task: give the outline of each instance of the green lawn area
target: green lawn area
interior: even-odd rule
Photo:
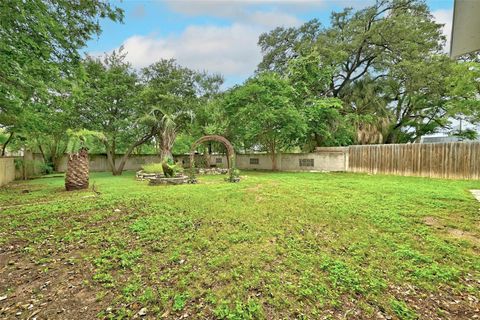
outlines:
[[[469,189],[480,189],[480,182],[353,174],[242,172],[243,180],[236,184],[224,182],[222,176],[199,176],[200,184],[175,186],[148,186],[147,182],[134,181],[134,173],[128,173],[116,178],[107,173],[93,173],[90,181],[101,194],[95,198],[92,191],[64,192],[62,176],[15,183],[0,190],[0,297],[8,296],[0,301],[0,318],[27,318],[32,314],[40,319],[130,318],[136,315],[146,318],[185,319],[380,319],[384,318],[403,319],[471,319],[480,309],[480,204],[470,194]]]

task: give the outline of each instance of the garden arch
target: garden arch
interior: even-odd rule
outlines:
[[[234,167],[234,158],[235,154],[234,149],[232,145],[229,141],[229,140],[222,136],[216,135],[207,135],[202,137],[193,143],[191,148],[190,155],[190,165],[194,164],[194,160],[195,150],[201,143],[209,141],[213,141],[222,143],[225,147],[227,151],[227,163],[228,169],[230,169]]]

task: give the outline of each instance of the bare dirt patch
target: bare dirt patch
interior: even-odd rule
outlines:
[[[72,251],[62,252],[47,249],[45,253],[41,253],[41,258],[24,252],[24,243],[17,242],[6,246],[0,249],[0,291],[4,299],[0,301],[0,319],[94,319],[101,310],[105,308],[105,301],[97,301],[96,296],[98,291],[91,283],[92,274],[90,265],[82,258],[82,254],[77,248]]]
[[[440,220],[434,217],[428,216],[423,219],[423,222],[427,225],[443,231],[449,236],[458,240],[464,240],[472,243],[480,247],[480,238],[474,234],[474,233],[458,229],[446,227]]]
[[[468,293],[467,291],[455,291],[447,287],[441,287],[434,293],[422,290],[413,286],[407,286],[397,287],[393,286],[389,289],[395,297],[400,300],[408,303],[409,307],[426,319],[474,319],[479,318],[480,310],[480,302],[476,296]],[[464,285],[468,287],[474,287],[478,285],[473,279],[463,279]]]

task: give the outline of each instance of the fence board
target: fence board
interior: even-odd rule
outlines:
[[[355,172],[365,172],[374,174],[378,173],[411,176],[418,176],[439,178],[460,179],[480,179],[480,142],[452,142],[450,143],[418,144],[365,145],[353,146],[349,146],[349,164],[348,171]]]

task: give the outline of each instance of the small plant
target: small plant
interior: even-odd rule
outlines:
[[[262,308],[258,301],[250,299],[245,303],[238,301],[235,302],[235,307],[231,307],[227,301],[223,301],[215,308],[214,312],[215,316],[221,319],[230,319],[234,320],[249,319],[259,319],[264,318],[264,316]]]
[[[196,174],[196,169],[194,165],[192,163],[192,165],[187,171],[188,179],[188,183],[194,184],[197,183]]]
[[[407,306],[405,302],[394,299],[390,300],[390,305],[395,314],[401,319],[404,320],[413,320],[418,319],[418,317],[416,313]]]
[[[225,177],[225,181],[235,183],[240,181],[240,170],[239,170],[235,168],[231,168],[229,171],[229,175],[226,179]]]
[[[174,297],[173,306],[173,310],[175,311],[179,311],[183,310],[185,306],[188,299],[188,294],[184,294],[176,294]]]
[[[162,162],[162,166],[163,172],[166,177],[174,177],[183,172],[183,168],[179,165],[175,163],[174,162],[172,159],[167,159]]]
[[[44,163],[42,162],[38,165],[40,166],[40,170],[42,174],[50,174],[54,172],[53,168],[53,164],[51,163]]]

